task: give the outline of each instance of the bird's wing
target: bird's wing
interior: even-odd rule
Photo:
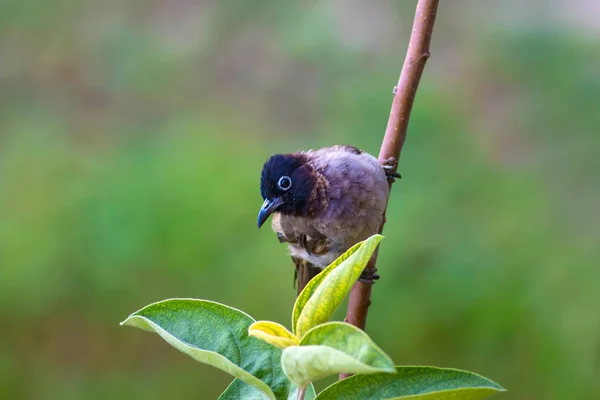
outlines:
[[[357,153],[349,150],[347,146],[335,146],[316,153],[314,159],[329,183],[328,190],[328,196],[329,204],[326,211],[319,219],[318,224],[322,233],[326,236],[343,237],[351,241],[355,236],[363,239],[368,234],[376,233],[380,224],[389,191],[387,178],[383,169],[376,159],[367,153]]]

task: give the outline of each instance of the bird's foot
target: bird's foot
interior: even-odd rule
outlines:
[[[401,174],[395,171],[396,168],[398,163],[397,159],[393,157],[391,157],[386,160],[382,166],[384,170],[386,176],[389,183],[393,183],[395,180],[395,178],[402,178]]]
[[[359,278],[359,281],[369,284],[373,284],[376,280],[380,279],[380,277],[377,273],[377,269],[372,269],[368,268],[364,270]]]

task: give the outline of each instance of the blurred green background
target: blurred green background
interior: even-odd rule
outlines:
[[[0,398],[11,399],[214,399],[232,379],[177,352],[154,335],[118,326],[126,316],[148,303],[170,297],[200,297],[241,308],[256,318],[288,323],[294,299],[292,263],[270,229],[256,230],[256,217],[261,201],[258,186],[262,164],[270,154],[348,142],[377,155],[410,32],[415,2],[322,0],[305,2],[188,0],[68,1],[0,0]],[[499,2],[441,2],[432,45],[432,57],[426,66],[399,169],[405,177],[394,186],[379,262],[381,280],[375,285],[367,330],[397,363],[455,367],[481,372],[509,389],[504,399],[600,399],[600,7],[596,1],[509,1]]]

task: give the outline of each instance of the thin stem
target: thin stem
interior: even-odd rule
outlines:
[[[418,86],[426,62],[430,55],[429,48],[438,6],[439,0],[419,0],[417,6],[408,48],[402,70],[397,84],[388,122],[378,159],[382,165],[391,165],[395,171],[406,136],[411,111]],[[365,330],[367,315],[371,301],[372,279],[363,280],[355,283],[351,292],[345,321]],[[372,278],[376,275],[376,267],[377,251],[369,262],[365,270],[365,275]],[[381,233],[386,220],[385,215],[379,231]]]
[[[299,389],[297,397],[297,400],[304,400],[304,399],[308,385],[304,387]]]

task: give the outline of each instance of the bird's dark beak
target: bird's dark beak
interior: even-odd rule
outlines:
[[[276,211],[278,207],[282,205],[284,201],[279,197],[277,197],[272,200],[268,198],[265,200],[259,212],[258,217],[258,228],[260,228],[272,213]]]

